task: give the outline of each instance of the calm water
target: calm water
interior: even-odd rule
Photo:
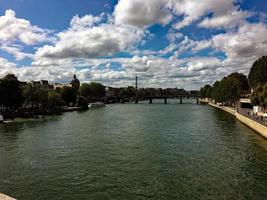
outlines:
[[[187,199],[267,199],[267,141],[234,119],[231,115],[207,106],[191,104],[150,104],[126,105],[113,105],[81,113],[75,112],[39,120],[23,121],[10,124],[0,125],[0,191],[22,200],[55,199],[73,200],[90,199]]]

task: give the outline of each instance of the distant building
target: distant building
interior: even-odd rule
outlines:
[[[239,107],[244,108],[252,108],[253,106],[250,98],[240,98],[239,101]]]
[[[49,84],[50,83],[46,80],[42,80],[40,81],[31,81],[32,85],[37,86],[41,86],[46,88],[53,89],[53,85]]]
[[[197,90],[193,90],[189,91],[189,93],[191,96],[198,97],[199,95],[199,91]]]
[[[37,86],[41,86],[41,81],[31,81],[32,85]]]
[[[60,89],[64,87],[72,87],[72,85],[70,84],[54,83],[53,84],[53,88],[55,89],[59,88]]]
[[[53,85],[49,84],[50,83],[46,80],[41,80],[41,85],[44,87],[51,89],[53,89]]]
[[[23,87],[27,85],[27,82],[20,81],[19,83],[20,87]]]
[[[80,82],[77,78],[75,74],[73,77],[73,78],[70,83],[71,84],[73,88],[79,89],[80,85]]]

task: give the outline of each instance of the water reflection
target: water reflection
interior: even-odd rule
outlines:
[[[138,104],[112,105],[82,113],[73,112],[56,117],[50,117],[40,120],[26,121],[0,126],[0,190],[20,199],[82,199],[223,199],[259,199],[267,195],[265,188],[267,187],[267,144],[265,140],[224,112],[206,106],[193,104],[168,104]]]

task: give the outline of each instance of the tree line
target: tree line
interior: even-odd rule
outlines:
[[[77,88],[66,86],[59,88],[54,89],[53,87],[49,87],[49,85],[36,84],[33,82],[28,83],[20,82],[15,75],[11,74],[7,74],[3,79],[0,79],[0,111],[9,111],[39,109],[46,109],[55,110],[56,108],[60,108],[64,106],[77,106],[86,109],[88,105],[88,102],[93,102],[99,100],[105,96],[105,88],[102,84],[93,82],[89,84],[87,83],[83,83],[80,88]]]
[[[217,81],[212,85],[206,85],[200,89],[200,96],[203,98],[210,98],[217,102],[223,103],[227,105],[235,106],[235,102],[241,98],[250,95],[251,100],[253,105],[258,105],[264,107],[264,110],[267,105],[267,56],[263,56],[255,61],[250,69],[249,75],[247,76],[241,73],[233,73]],[[252,94],[250,94],[252,90]]]
[[[190,94],[183,89],[171,88],[161,89],[163,88],[141,88],[137,90],[131,86],[118,88],[106,87],[100,83],[95,82],[87,83],[82,83],[80,87],[68,86],[53,88],[53,86],[48,84],[42,84],[42,82],[20,82],[14,74],[9,74],[0,80],[0,110],[2,114],[4,110],[8,112],[20,110],[24,112],[36,110],[58,110],[65,106],[71,107],[76,106],[87,110],[88,103],[92,102],[101,101],[106,103],[129,102],[133,101],[138,97],[139,100],[145,100],[151,97],[163,97],[167,95],[172,96],[179,95],[187,97]]]

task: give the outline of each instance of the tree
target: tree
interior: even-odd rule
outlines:
[[[23,87],[22,90],[22,95],[24,100],[24,104],[28,106],[30,105],[33,107],[37,106],[46,107],[48,102],[48,93],[49,89],[44,87],[40,85],[34,85],[30,83],[29,83]]]
[[[94,82],[89,83],[91,84],[84,83],[81,85],[80,90],[80,94],[85,97],[89,100],[93,101],[98,100],[99,100],[103,97],[105,97],[105,88],[102,84]]]
[[[262,56],[262,57],[255,61],[250,70],[248,78],[249,79],[249,83],[252,88],[256,88],[257,86],[261,84],[265,84],[267,81],[267,56]]]
[[[267,106],[267,83],[263,85],[260,85],[254,89],[253,93],[251,97],[251,102],[252,100],[253,105],[258,105],[264,107],[264,110]]]
[[[17,78],[14,74],[8,74],[2,79],[0,84],[1,84],[0,88],[1,94],[0,93],[1,99],[1,101],[3,106],[11,109],[15,109],[22,105],[22,92],[20,86],[20,84]]]
[[[211,98],[212,92],[212,86],[208,85],[206,85],[200,89],[200,97],[204,98],[205,97]]]
[[[237,84],[239,89],[240,89],[240,91],[244,92],[249,90],[250,89],[247,76],[243,75],[245,74],[235,72],[235,73],[230,74],[228,77],[229,78],[235,79],[237,81],[236,84]]]
[[[91,95],[92,93],[91,88],[88,83],[83,83],[80,87],[79,91],[81,96],[86,97],[88,99]]]
[[[219,81],[216,81],[213,86],[212,92],[210,91],[212,94],[211,96],[213,97],[215,101],[232,105],[244,94],[249,90],[249,87],[247,79],[245,75],[238,73],[233,73]]]
[[[80,107],[84,110],[87,110],[88,108],[88,102],[86,98],[82,96],[78,96],[77,99],[76,106]]]
[[[68,87],[66,86],[62,88],[61,95],[62,100],[69,106],[71,102],[74,105],[76,101],[77,95],[77,89],[76,89],[72,87]]]
[[[56,107],[64,105],[63,104],[63,103],[61,99],[60,94],[59,94],[54,91],[50,91],[49,93],[48,91],[48,105],[52,107]]]
[[[102,84],[94,82],[91,82],[89,85],[92,93],[91,93],[93,98],[96,100],[98,100],[103,97],[105,96],[105,88]]]

